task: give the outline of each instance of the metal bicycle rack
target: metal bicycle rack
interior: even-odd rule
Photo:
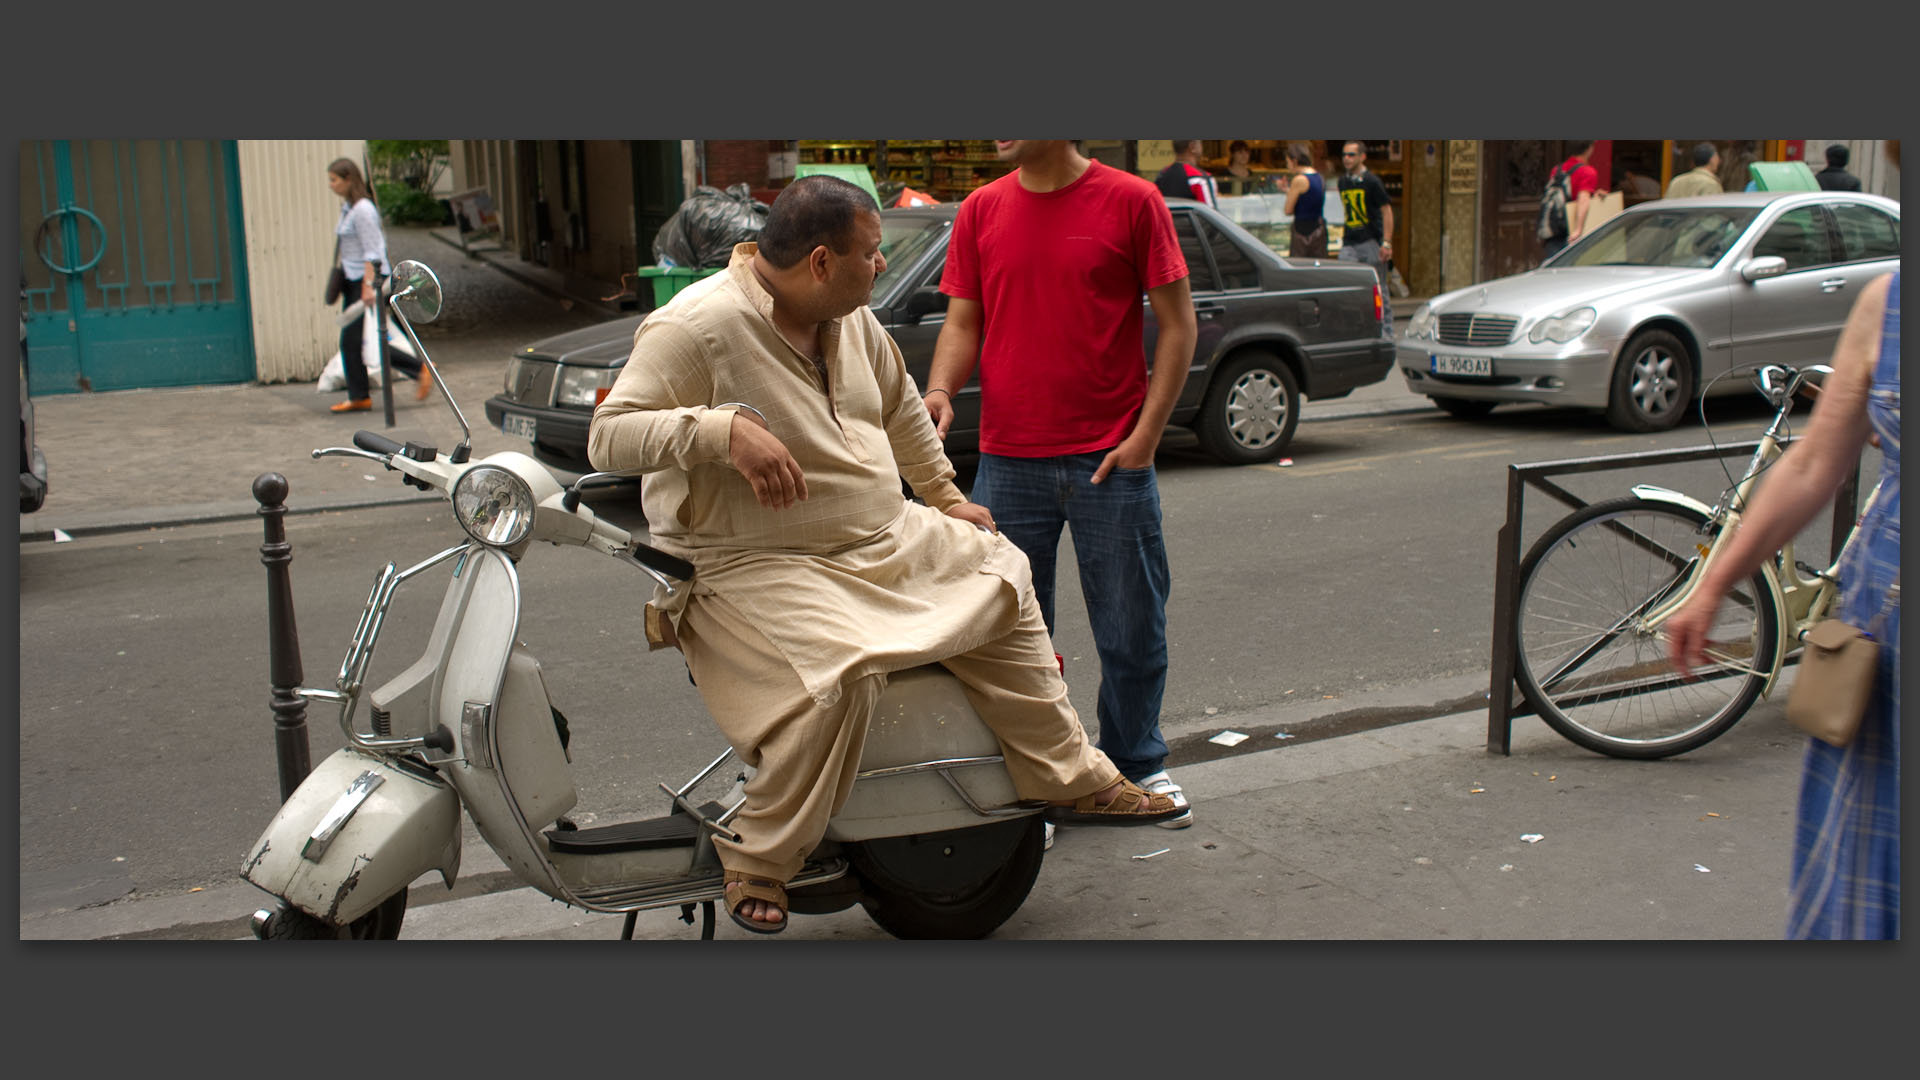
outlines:
[[[1517,616],[1517,585],[1526,490],[1530,486],[1576,511],[1590,504],[1549,479],[1553,477],[1751,455],[1761,443],[1756,439],[1738,443],[1508,465],[1506,518],[1498,533],[1488,700],[1487,751],[1511,754],[1512,718],[1534,714],[1518,691],[1515,675],[1517,657],[1514,626]],[[1859,468],[1857,462],[1832,504],[1831,551],[1838,551],[1852,530],[1858,510]],[[1680,681],[1677,677],[1649,689],[1661,689]],[[1796,440],[1780,440],[1783,450]]]

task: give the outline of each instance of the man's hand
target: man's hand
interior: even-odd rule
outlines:
[[[735,410],[729,434],[729,463],[748,480],[760,505],[769,509],[782,510],[807,497],[806,485],[800,466],[782,442],[770,432],[757,416],[743,410]]]
[[[966,501],[945,511],[948,515],[976,525],[990,532],[997,533],[998,531],[990,511],[983,505]]]
[[[1145,438],[1137,428],[1135,433],[1122,442],[1106,455],[1091,478],[1093,484],[1100,484],[1114,468],[1143,469],[1153,465],[1158,438]]]
[[[937,435],[943,442],[946,438],[951,424],[955,416],[955,411],[952,406],[950,392],[943,390],[929,390],[923,397],[923,401],[934,424]]]

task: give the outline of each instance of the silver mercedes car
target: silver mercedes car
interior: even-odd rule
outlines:
[[[1529,402],[1603,410],[1612,426],[1629,431],[1658,431],[1676,425],[1701,393],[1739,392],[1747,382],[1721,375],[1770,363],[1798,365],[1829,360],[1854,298],[1868,281],[1900,266],[1900,205],[1894,200],[1870,194],[1819,191],[1738,193],[1642,203],[1620,214],[1534,270],[1437,296],[1416,310],[1397,346],[1397,361],[1410,389],[1457,417],[1483,417],[1501,402]]]

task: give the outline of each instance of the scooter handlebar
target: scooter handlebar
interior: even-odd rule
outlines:
[[[695,569],[691,563],[666,553],[637,540],[631,547],[634,558],[643,565],[664,574],[683,581],[690,580],[695,576]]]
[[[387,455],[400,454],[404,448],[401,444],[377,433],[365,430],[358,430],[353,437],[354,445],[361,449],[376,453]]]

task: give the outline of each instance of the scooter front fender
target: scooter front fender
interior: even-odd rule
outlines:
[[[403,768],[389,759],[347,747],[320,763],[280,808],[243,863],[241,877],[287,903],[330,924],[343,925],[360,917],[431,869],[451,888],[457,876],[460,859],[460,801],[451,787],[428,770]]]

